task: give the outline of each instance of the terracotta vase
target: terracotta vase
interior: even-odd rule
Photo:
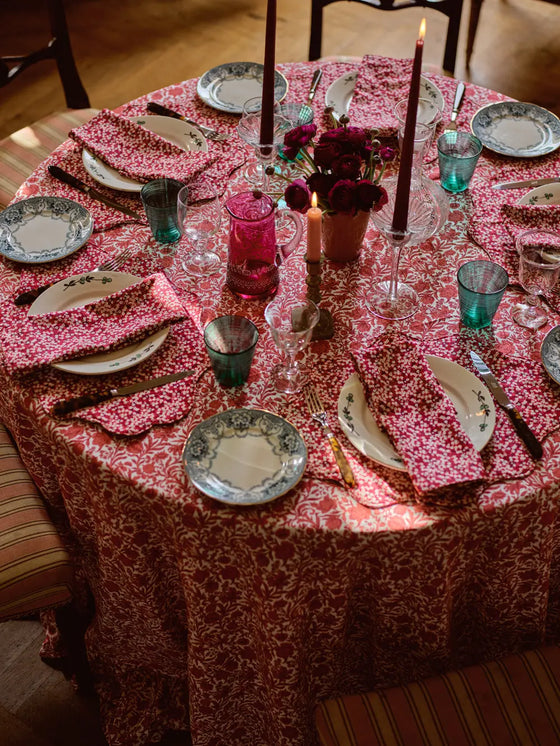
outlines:
[[[348,262],[356,260],[359,256],[367,229],[369,217],[369,212],[359,210],[355,215],[336,213],[323,215],[322,230],[323,252],[328,259],[339,262]]]

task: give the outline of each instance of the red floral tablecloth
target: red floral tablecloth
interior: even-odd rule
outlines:
[[[483,456],[488,472],[484,484],[463,491],[459,501],[438,506],[419,503],[407,474],[375,464],[352,447],[337,424],[336,409],[340,389],[354,369],[350,353],[370,343],[387,325],[369,314],[364,303],[373,280],[388,275],[388,256],[372,228],[359,262],[347,265],[324,264],[323,303],[333,312],[336,334],[332,340],[313,342],[304,354],[357,478],[357,489],[345,490],[320,427],[308,420],[301,398],[277,395],[267,380],[278,356],[263,319],[264,302],[239,301],[224,287],[227,228],[226,220],[213,242],[224,260],[218,275],[186,283],[171,255],[159,254],[144,224],[100,224],[86,249],[41,271],[53,280],[71,273],[91,250],[92,266],[130,243],[139,248],[124,269],[143,277],[163,267],[182,289],[182,299],[197,324],[206,310],[243,313],[255,322],[261,335],[248,384],[241,389],[220,390],[209,370],[201,374],[190,410],[174,423],[156,424],[139,434],[118,436],[81,417],[60,421],[50,417],[41,400],[42,382],[9,378],[0,362],[0,415],[14,434],[24,457],[60,525],[79,572],[93,594],[96,610],[87,634],[88,652],[96,680],[105,733],[110,746],[139,746],[155,741],[168,729],[191,729],[194,746],[310,746],[315,743],[312,712],[320,698],[395,684],[537,644],[558,634],[560,619],[560,454],[558,388],[539,367],[539,347],[548,327],[533,333],[513,325],[510,309],[522,298],[519,288],[508,288],[491,329],[471,334],[506,375],[511,361],[511,386],[522,392],[524,380],[533,381],[532,396],[516,402],[544,444],[544,461],[534,465],[519,446],[511,461],[499,442],[510,425],[500,410],[494,439]],[[298,487],[271,503],[246,509],[229,507],[205,497],[190,485],[181,464],[182,447],[191,428],[210,414],[240,405],[277,411],[300,427],[310,451],[308,470]],[[405,252],[401,271],[420,294],[421,312],[394,327],[419,341],[426,351],[467,362],[459,316],[455,276],[459,264],[486,254],[466,233],[472,208],[470,192],[451,198],[450,220],[436,237]],[[237,118],[212,110],[196,98],[196,80],[174,85],[121,108],[123,114],[144,114],[147,99],[156,100],[218,129],[234,132]],[[42,167],[28,181],[17,197],[57,193],[89,205],[89,198],[55,184]],[[317,62],[279,66],[289,79],[288,101],[303,100]],[[282,266],[282,285],[297,294],[306,288],[302,245]],[[0,262],[1,295],[7,298],[32,280],[35,271]],[[324,63],[324,75],[315,100],[317,122],[327,126],[322,109],[326,88],[356,67],[350,63]],[[465,127],[477,107],[503,96],[467,84],[466,104],[458,124]],[[516,171],[516,162],[483,153],[477,172],[478,180]],[[80,168],[75,144],[67,142],[48,162],[70,159],[79,177],[90,179]],[[446,99],[449,114],[455,81],[433,76]],[[239,171],[231,177],[226,195],[247,187]],[[548,406],[530,407],[526,401],[541,401],[541,392]],[[118,195],[138,209],[138,197]],[[550,311],[550,325],[560,323],[557,313]],[[72,374],[59,375],[71,387]]]

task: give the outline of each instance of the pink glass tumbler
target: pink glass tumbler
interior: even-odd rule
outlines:
[[[256,190],[235,194],[225,203],[230,217],[229,243],[226,284],[236,295],[246,299],[259,299],[274,295],[279,285],[279,264],[297,245],[302,235],[303,226],[298,215],[288,210],[277,210],[271,196]],[[276,227],[276,219],[281,215],[293,220],[295,232],[291,239],[284,245],[277,244]]]

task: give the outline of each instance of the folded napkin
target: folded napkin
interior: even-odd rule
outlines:
[[[90,121],[70,131],[68,135],[81,146],[91,152],[120,173],[138,181],[147,181],[157,178],[165,177],[187,182],[199,175],[213,163],[217,156],[207,153],[186,151],[136,123],[118,115],[108,109],[104,109]]]
[[[412,68],[412,59],[394,59],[371,55],[365,55],[358,69],[358,75],[349,111],[352,126],[375,128],[379,129],[379,135],[385,137],[395,133],[398,127],[398,122],[394,113],[395,104],[399,101],[408,97]]]
[[[486,174],[475,175],[469,187],[472,203],[472,211],[469,222],[468,231],[470,237],[484,249],[492,260],[502,265],[508,271],[512,284],[517,281],[519,264],[515,241],[520,234],[531,229],[538,228],[555,232],[560,221],[560,205],[535,204],[519,206],[518,201],[524,191],[519,189],[497,190],[491,188],[491,183],[501,181],[510,181],[529,178],[527,170],[514,172],[508,171],[506,177],[497,178],[493,176],[491,181]],[[546,298],[555,310],[560,311],[560,299],[553,294],[547,294]],[[539,168],[540,173],[534,174],[534,178],[550,175],[551,166]]]
[[[365,390],[367,402],[378,424],[388,435],[403,461],[418,493],[423,496],[445,487],[483,479],[486,474],[481,458],[460,424],[454,406],[435,377],[417,343],[400,333],[389,331],[379,336],[369,349],[359,351],[355,356],[358,369]]]
[[[171,323],[179,321],[185,316],[185,310],[165,276],[160,273],[147,278],[131,286],[84,306],[32,316],[28,316],[26,308],[15,306],[11,300],[3,301],[0,311],[0,342],[8,372],[28,372],[56,362],[123,347],[146,336]],[[104,282],[103,273],[89,275],[92,282]]]

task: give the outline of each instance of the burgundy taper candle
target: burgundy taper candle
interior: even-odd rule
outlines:
[[[277,7],[276,0],[267,0],[267,6],[263,82],[261,112],[260,145],[273,145],[274,115],[274,107],[275,99],[274,94],[275,72],[275,53],[276,21]]]
[[[414,151],[414,145],[421,72],[422,59],[426,22],[423,18],[419,30],[419,38],[417,39],[408,100],[407,113],[403,137],[399,171],[395,199],[395,204],[392,225],[393,232],[406,233],[407,229],[412,166]]]

